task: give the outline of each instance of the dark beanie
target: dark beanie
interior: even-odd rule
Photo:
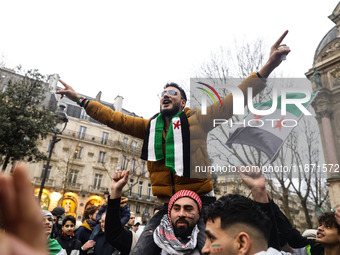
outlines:
[[[63,215],[65,213],[65,209],[64,208],[59,206],[60,207],[56,207],[52,210],[51,214],[52,212],[52,215],[59,216]]]

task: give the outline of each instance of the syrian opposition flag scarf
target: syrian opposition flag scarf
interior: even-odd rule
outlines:
[[[190,177],[190,135],[188,119],[185,113],[181,111],[172,118],[165,140],[165,165],[175,174],[179,176]],[[162,114],[160,113],[152,117],[149,123],[146,131],[143,145],[141,159],[149,161],[158,161],[164,159],[163,148],[163,140],[164,120]]]

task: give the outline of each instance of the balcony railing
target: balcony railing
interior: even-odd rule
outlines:
[[[79,183],[67,182],[65,184],[65,189],[73,191],[81,191],[82,186],[83,185]]]
[[[95,186],[91,185],[89,188],[89,192],[91,193],[104,195],[103,194],[105,193],[103,192],[108,192],[108,188]]]
[[[128,191],[124,191],[126,192],[123,192],[123,196],[125,196],[129,198],[130,199],[139,200],[144,201],[157,202],[157,197],[153,196],[143,195],[143,194],[141,195],[137,193],[131,193],[131,194],[130,196]]]
[[[54,187],[55,185],[55,180],[53,179],[46,179],[45,184],[44,186],[47,187]],[[38,177],[34,177],[33,182],[34,185],[40,186],[42,181],[42,178]]]
[[[77,132],[73,130],[66,129],[63,133],[63,136],[73,137],[77,139],[93,142],[99,144],[106,145],[111,147],[115,147],[123,150],[138,154],[140,154],[141,150],[141,146],[136,147],[132,145],[126,144],[122,142],[116,140],[106,139],[105,138],[91,135],[90,134]]]

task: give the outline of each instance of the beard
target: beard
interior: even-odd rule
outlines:
[[[161,109],[161,106],[160,109],[160,113],[165,117],[172,117],[176,115],[180,110],[180,102],[177,104],[173,104],[173,107],[169,109]]]
[[[174,231],[176,237],[184,238],[191,235],[192,231],[194,227],[195,226],[190,226],[189,222],[183,218],[179,218],[173,225]],[[184,226],[177,227],[178,222],[184,222],[188,225]]]

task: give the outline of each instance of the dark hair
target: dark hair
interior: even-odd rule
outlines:
[[[323,213],[318,219],[319,225],[324,224],[331,227],[336,227],[338,230],[338,234],[340,234],[340,226],[337,222],[335,218],[335,213],[333,212],[325,212],[327,213]]]
[[[61,216],[65,213],[65,209],[63,207],[59,206],[57,207],[56,207],[51,211],[52,215],[57,216],[57,217]]]
[[[158,204],[158,206],[157,204],[153,210],[154,214],[156,210],[160,210],[165,206],[162,204]]]
[[[206,211],[203,213],[205,222],[209,219],[213,221],[220,216],[221,222],[221,228],[225,229],[232,225],[236,223],[242,223],[250,226],[263,233],[264,237],[268,240],[271,226],[269,218],[265,214],[257,204],[252,200],[243,196],[236,194],[232,194],[230,195],[224,196],[219,199],[215,202],[210,204]]]
[[[89,215],[91,215],[95,213],[98,209],[98,207],[94,205],[90,205],[85,209],[84,216],[85,220],[88,219],[89,219]]]
[[[173,83],[167,83],[164,87],[164,89],[170,87],[174,87],[180,91],[181,97],[183,99],[187,100],[186,94],[184,90],[177,84],[172,82]]]
[[[75,226],[76,224],[76,220],[73,216],[69,215],[68,215],[66,216],[65,216],[62,222],[62,226],[64,226],[65,225],[67,221],[71,221]]]

